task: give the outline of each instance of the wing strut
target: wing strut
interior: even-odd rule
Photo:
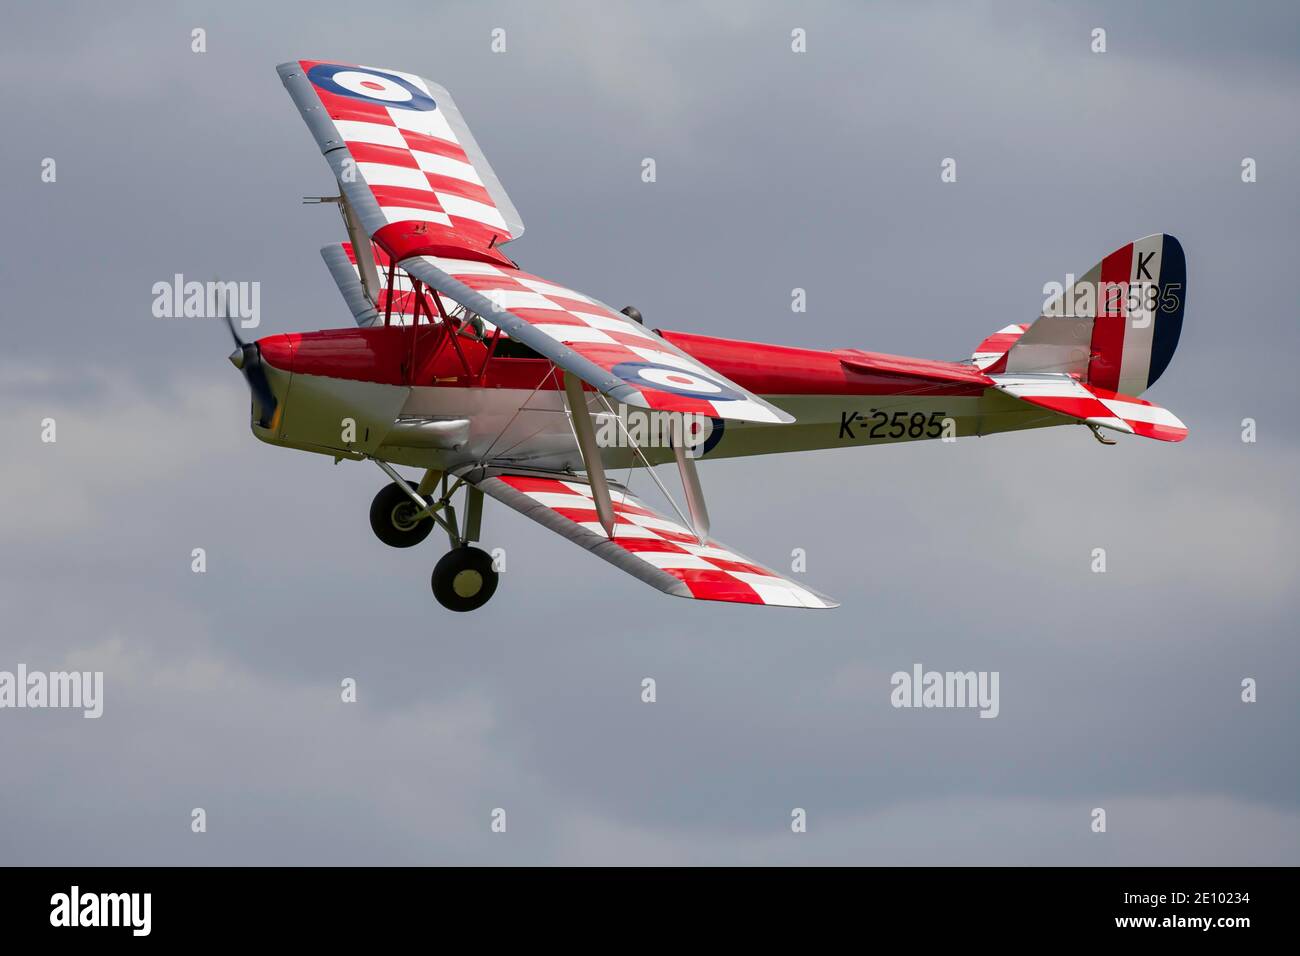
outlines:
[[[339,206],[356,260],[359,276],[366,294],[373,305],[379,302],[380,282],[372,246],[369,237],[362,229],[356,214],[346,196],[340,187]]]
[[[692,529],[702,546],[707,542],[709,534],[709,518],[700,481],[693,457],[689,455],[686,448],[674,440],[673,449],[682,483]]]
[[[380,282],[372,245],[369,237],[361,228],[356,214],[343,191],[340,184],[340,195],[330,197],[304,197],[303,202],[315,204],[335,204],[339,208],[356,262],[357,271],[363,291],[372,306],[379,302]]]
[[[597,515],[609,538],[614,539],[615,515],[590,413],[583,392],[583,380],[573,373],[565,370],[564,377],[565,394],[570,413],[570,417],[587,473]]]
[[[583,391],[583,379],[567,370],[564,374],[565,395],[575,435],[588,477],[597,516],[610,538],[614,537],[615,516],[599,447],[596,440],[592,419]],[[693,459],[682,441],[672,440],[672,447],[682,483],[691,529],[702,546],[708,541],[710,521],[699,476]],[[654,473],[640,449],[633,442],[633,448],[645,463],[652,477]],[[608,401],[597,391],[598,399],[608,407]],[[666,496],[672,500],[665,489],[660,485]]]

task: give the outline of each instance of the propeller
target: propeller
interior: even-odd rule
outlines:
[[[235,350],[227,357],[232,365],[241,371],[248,385],[252,399],[254,420],[258,426],[265,428],[273,427],[277,403],[263,367],[259,346],[254,342],[245,343],[240,337],[227,306],[223,315],[235,345]]]

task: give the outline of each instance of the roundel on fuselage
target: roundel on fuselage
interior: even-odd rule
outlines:
[[[700,416],[693,416],[688,419],[687,427],[691,430],[687,435],[691,447],[697,450],[697,457],[703,457],[710,453],[721,442],[725,429],[725,419]]]
[[[315,86],[330,93],[378,105],[418,111],[430,111],[436,109],[436,104],[429,95],[401,77],[380,70],[335,64],[322,63],[312,67],[308,72],[308,77]]]

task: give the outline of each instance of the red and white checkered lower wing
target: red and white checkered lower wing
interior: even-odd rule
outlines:
[[[838,603],[752,561],[711,539],[702,545],[686,527],[655,512],[622,488],[611,486],[616,522],[612,540],[599,521],[588,484],[578,480],[535,474],[502,474],[478,479],[474,483],[487,494],[571,540],[623,570],[666,593],[685,598],[747,604],[809,608],[831,608]]]

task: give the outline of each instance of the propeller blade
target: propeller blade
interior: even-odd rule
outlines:
[[[243,372],[256,406],[260,410],[261,424],[265,427],[269,427],[277,404],[261,362],[260,355],[255,354],[250,360],[246,359]],[[250,347],[255,353],[257,347],[254,345]]]
[[[239,335],[236,329],[233,318],[230,314],[228,307],[225,312],[224,318],[233,340],[237,348],[242,348],[245,344]]]
[[[263,367],[259,348],[256,343],[246,343],[240,338],[227,302],[222,314],[236,347],[228,357],[230,363],[240,370],[249,388],[253,401],[254,413],[257,417],[257,424],[263,427],[271,427],[274,420],[277,403]]]
[[[236,329],[231,311],[229,302],[227,298],[222,297],[223,312],[223,316],[237,349],[242,349],[246,343],[241,339]],[[213,283],[220,282],[219,277],[214,277]],[[232,365],[235,363],[235,357],[231,356]],[[237,364],[236,367],[243,367]]]

